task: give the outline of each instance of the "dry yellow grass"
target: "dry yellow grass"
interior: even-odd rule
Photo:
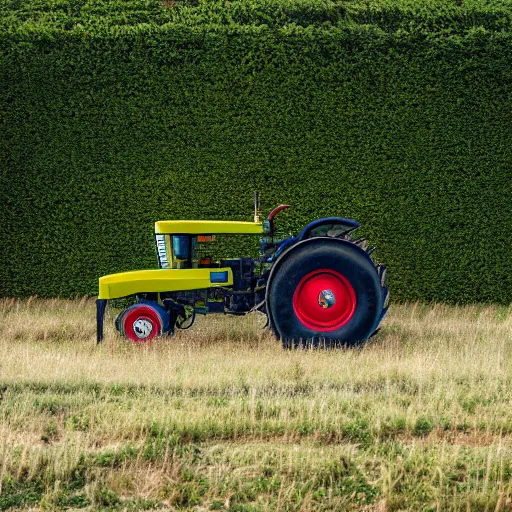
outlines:
[[[381,334],[359,349],[284,351],[262,326],[261,318],[201,317],[194,328],[140,347],[118,337],[108,321],[105,343],[96,347],[93,301],[33,300],[3,300],[0,304],[0,508],[30,508],[56,510],[67,508],[111,509],[264,510],[505,510],[511,508],[512,476],[512,309],[489,306],[393,305]]]

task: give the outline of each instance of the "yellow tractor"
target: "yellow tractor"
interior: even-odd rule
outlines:
[[[204,220],[181,220],[158,221],[155,225],[155,237],[159,269],[131,271],[104,276],[99,279],[99,295],[97,301],[97,342],[103,340],[103,326],[107,300],[133,296],[137,302],[118,314],[114,325],[121,334],[136,343],[148,342],[156,336],[173,334],[176,328],[183,329],[191,327],[197,314],[216,313],[238,315],[259,311],[267,314],[269,327],[286,348],[325,345],[353,345],[375,334],[388,308],[389,294],[385,283],[386,269],[384,265],[374,263],[370,255],[373,250],[365,239],[353,237],[353,232],[361,225],[355,221],[336,217],[318,219],[305,226],[297,235],[280,240],[276,239],[275,215],[290,206],[282,205],[274,209],[264,221],[260,220],[257,193],[253,222]],[[260,236],[260,252],[257,258],[244,257],[230,258],[208,255],[209,247],[215,244],[216,238],[235,234]]]

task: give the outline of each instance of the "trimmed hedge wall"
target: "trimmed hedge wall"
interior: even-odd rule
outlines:
[[[1,217],[0,294],[4,296],[96,294],[98,276],[112,272],[157,266],[152,234],[154,220],[169,218],[210,218],[251,220],[253,190],[260,190],[264,212],[285,201],[294,207],[278,219],[284,232],[297,232],[305,223],[322,216],[338,215],[358,219],[363,225],[360,232],[377,245],[376,258],[388,265],[393,299],[462,303],[482,301],[510,304],[512,297],[510,242],[512,183],[512,64],[511,9],[492,3],[423,2],[403,1],[341,3],[302,1],[290,2],[177,2],[167,7],[152,1],[99,2],[82,0],[27,2],[11,0],[10,10],[0,23],[0,80],[2,84],[0,213]],[[233,248],[233,255],[255,255],[257,241],[241,240]]]

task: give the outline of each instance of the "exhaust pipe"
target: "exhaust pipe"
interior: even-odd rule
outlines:
[[[254,216],[253,220],[255,224],[256,223],[260,222],[260,218],[259,207],[260,209],[259,195],[257,191],[255,191],[254,194]]]

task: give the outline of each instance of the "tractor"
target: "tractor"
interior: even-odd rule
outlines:
[[[108,300],[132,297],[137,301],[122,311],[115,320],[115,325],[120,334],[137,343],[148,342],[158,335],[172,335],[176,329],[186,329],[192,326],[197,315],[214,313],[240,315],[258,311],[267,315],[267,324],[284,347],[354,345],[364,341],[375,334],[388,308],[389,294],[385,281],[387,267],[373,262],[370,255],[373,250],[365,239],[352,236],[360,224],[353,220],[335,217],[321,218],[306,225],[297,235],[280,239],[276,238],[275,216],[290,205],[281,205],[274,209],[264,221],[260,220],[258,195],[254,194],[254,221],[184,220],[159,221],[155,223],[155,238],[159,269],[130,271],[103,276],[99,280],[99,293],[96,305],[98,343],[102,341],[105,312]],[[260,235],[260,249],[258,258],[212,256],[210,248],[218,237],[235,234]]]

